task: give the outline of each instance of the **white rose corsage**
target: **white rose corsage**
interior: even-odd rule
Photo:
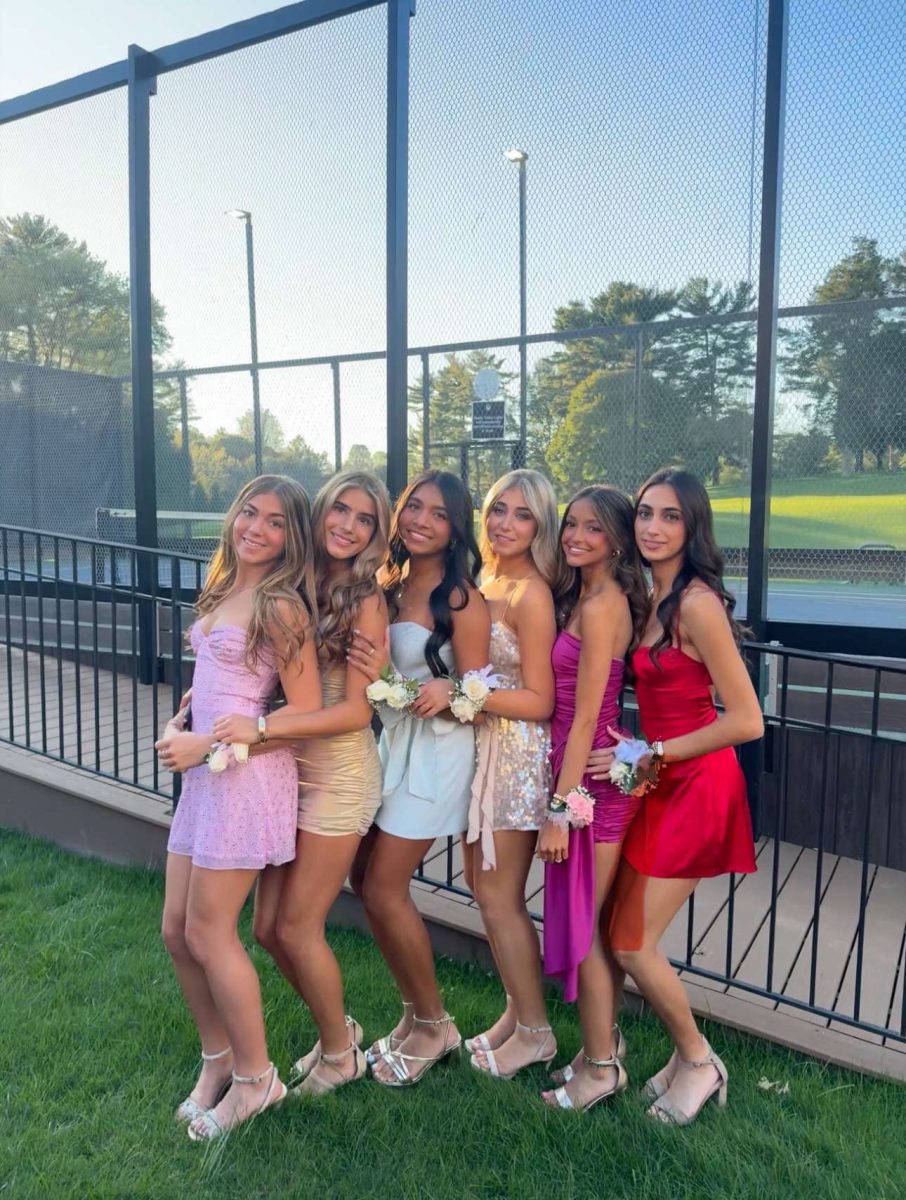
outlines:
[[[247,743],[236,743],[229,745],[222,743],[215,743],[205,757],[205,761],[212,773],[220,773],[227,769],[233,762],[242,765],[248,763],[249,747]]]
[[[548,803],[548,820],[557,825],[567,828],[583,828],[592,822],[594,813],[594,796],[582,785],[570,789],[564,796],[555,792]]]
[[[382,671],[380,677],[366,687],[365,694],[372,707],[377,711],[380,705],[384,703],[390,707],[399,710],[407,709],[419,695],[419,685],[417,680],[403,676],[389,664]]]
[[[450,706],[451,713],[462,723],[471,723],[483,709],[492,692],[499,686],[499,681],[489,664],[481,669],[467,671],[461,678],[455,680]]]
[[[642,796],[657,784],[661,761],[654,748],[642,739],[627,739],[618,743],[614,751],[614,758],[609,773],[610,780],[626,795]]]

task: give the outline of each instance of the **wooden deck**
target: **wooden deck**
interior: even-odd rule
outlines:
[[[864,877],[861,861],[765,838],[758,842],[758,870],[755,875],[703,880],[691,904],[678,915],[665,936],[665,949],[671,957],[723,977],[717,981],[687,970],[683,973],[699,1009],[816,1053],[859,1064],[858,1045],[872,1048],[870,1063],[884,1062],[884,1071],[906,1079],[906,1043],[794,1007],[789,1001],[811,1004],[894,1031],[902,1030],[906,968],[906,872],[869,864]],[[172,688],[134,685],[131,677],[0,647],[0,738],[145,788],[159,790],[149,797],[162,813],[170,807],[170,778],[164,771],[157,777],[152,741],[172,709]],[[436,842],[424,865],[425,881],[413,882],[413,892],[426,913],[469,936],[484,937],[473,898],[442,887],[448,881],[447,840]],[[526,893],[540,929],[543,910],[543,870],[535,863]],[[448,876],[454,887],[464,888],[460,847],[453,843]],[[745,985],[777,992],[785,1000],[774,1000],[748,991]],[[859,912],[864,885],[866,898],[863,939],[859,939]],[[855,1012],[856,980],[861,970],[861,1007]],[[825,1030],[825,1043],[815,1043],[815,1028]],[[30,718],[27,736],[24,721],[27,691]],[[828,1035],[840,1049],[830,1053]],[[773,974],[767,976],[773,948]]]

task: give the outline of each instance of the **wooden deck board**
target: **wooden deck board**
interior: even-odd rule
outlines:
[[[48,755],[59,752],[61,730],[66,763],[75,766],[79,744],[75,693],[80,695],[82,762],[87,769],[113,774],[115,755],[122,781],[154,787],[155,761],[153,742],[174,703],[170,685],[144,686],[123,675],[115,687],[110,672],[49,657],[44,662],[43,707]],[[906,873],[872,865],[866,915],[861,1018],[879,1026],[899,1029],[906,964]],[[827,852],[823,856],[815,1000],[819,1005],[852,1015],[855,985],[855,952],[862,865]],[[811,960],[811,940],[817,851],[782,842],[777,849],[778,861],[773,988],[807,1000]],[[774,841],[765,838],[758,845],[758,872],[734,880],[732,967],[736,980],[765,987],[774,853]],[[723,877],[702,881],[695,893],[691,965],[722,974],[727,963],[730,881]],[[10,693],[14,717],[23,710],[27,690],[31,713],[29,728],[31,748],[42,749],[41,661],[37,652],[8,654],[0,645],[0,737],[10,738]],[[475,899],[446,892],[446,837],[433,844],[425,858],[426,881],[413,882],[413,890],[429,902],[436,896],[455,901],[447,910],[461,915],[460,926],[467,931],[480,927]],[[705,995],[726,992],[763,1008],[777,1008],[778,1001],[753,995],[723,981],[707,980],[688,970],[683,973],[688,984]],[[663,946],[674,959],[686,959],[688,918],[685,907],[667,930]],[[543,911],[544,865],[534,861],[525,890],[534,912]],[[830,1021],[830,1032],[880,1044],[881,1036]],[[453,883],[464,889],[461,848],[454,838],[452,868]],[[168,773],[159,770],[157,799],[164,810],[170,806]],[[780,1005],[785,1013],[814,1028],[814,1016]],[[24,741],[24,721],[14,719],[15,742]],[[906,1056],[906,1044],[888,1040],[887,1046]],[[96,739],[94,688],[98,691]],[[114,701],[117,713],[117,734],[114,738]]]

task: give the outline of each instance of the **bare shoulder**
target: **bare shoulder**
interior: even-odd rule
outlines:
[[[275,616],[278,622],[294,631],[308,634],[311,628],[311,619],[309,613],[300,597],[280,596],[275,603]]]
[[[601,592],[585,601],[582,607],[580,615],[580,625],[584,627],[586,623],[596,626],[608,622],[625,611],[628,605],[627,597],[615,588],[609,588],[605,591]]]
[[[682,595],[680,605],[680,613],[683,621],[693,624],[704,621],[713,621],[719,614],[726,618],[726,609],[723,599],[711,588],[700,581],[696,580],[687,586]]]
[[[363,622],[386,622],[388,618],[388,610],[386,600],[382,591],[378,590],[362,599],[358,607],[357,620]]]
[[[534,615],[546,615],[554,611],[553,597],[550,589],[544,581],[536,576],[523,581],[517,588],[510,607],[517,616],[523,614],[530,617]]]
[[[451,599],[456,606],[452,608],[452,616],[455,626],[462,628],[475,628],[490,623],[489,611],[486,600],[478,588],[471,584],[459,589],[459,601],[455,592]]]

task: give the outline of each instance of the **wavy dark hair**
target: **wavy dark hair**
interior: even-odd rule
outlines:
[[[683,469],[670,467],[658,470],[640,487],[635,500],[636,515],[648,489],[660,485],[669,485],[676,494],[683,521],[686,539],[683,550],[683,562],[668,594],[658,605],[656,616],[662,628],[662,636],[651,646],[650,657],[657,666],[660,651],[673,644],[678,623],[682,594],[692,581],[700,580],[721,599],[737,644],[742,641],[748,630],[733,618],[736,600],[723,583],[724,560],[715,540],[711,503],[706,488],[696,476]]]
[[[558,542],[562,559],[562,537],[571,508],[577,501],[585,499],[591,502],[615,556],[611,566],[612,575],[627,598],[632,622],[633,634],[629,652],[638,644],[645,630],[650,608],[648,590],[634,533],[634,511],[632,502],[628,496],[617,488],[604,484],[586,486],[578,491],[570,500],[565,508],[559,531]],[[565,567],[565,588],[555,595],[558,624],[562,629],[567,625],[580,595],[581,575],[580,569]]]
[[[475,588],[481,561],[473,526],[473,508],[471,496],[462,481],[452,473],[435,468],[424,471],[408,484],[395,505],[390,530],[388,559],[379,576],[379,581],[384,590],[392,620],[397,612],[395,597],[402,579],[403,568],[410,556],[399,533],[399,517],[418,488],[426,484],[433,484],[441,493],[451,526],[451,538],[444,555],[444,576],[428,598],[433,620],[433,629],[425,647],[425,660],[435,678],[447,675],[448,669],[440,656],[440,649],[452,636],[453,628],[452,613],[463,609],[468,601],[469,588]]]

